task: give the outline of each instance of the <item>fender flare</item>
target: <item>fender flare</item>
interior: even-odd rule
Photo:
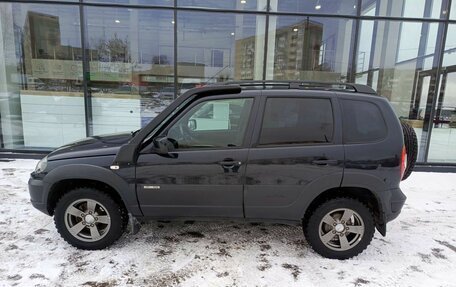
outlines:
[[[130,184],[123,179],[118,175],[112,171],[102,167],[86,164],[69,164],[58,167],[50,171],[43,179],[43,201],[48,205],[49,194],[53,185],[63,180],[92,180],[105,183],[114,189],[121,198],[129,213],[135,216],[142,216],[142,213],[139,207],[136,195],[135,184]]]
[[[370,191],[374,196],[379,204],[380,210],[382,212],[386,210],[384,205],[386,201],[382,200],[385,193],[380,191],[385,191],[389,189],[385,183],[382,179],[373,175],[367,174],[363,172],[351,171],[349,170],[344,172],[344,178],[341,187],[357,187],[366,189]]]
[[[384,236],[386,235],[386,228],[387,218],[386,213],[390,211],[390,207],[386,206],[386,203],[390,202],[391,196],[391,192],[386,192],[389,188],[382,179],[373,175],[360,172],[358,172],[355,170],[345,170],[343,183],[340,187],[357,187],[369,190],[376,199],[379,213],[379,219],[376,223],[376,226],[379,232]]]
[[[333,174],[319,178],[313,181],[306,189],[308,192],[302,193],[297,201],[300,209],[302,210],[301,218],[303,218],[311,205],[322,193],[322,191],[335,190],[342,188],[346,188],[355,187],[369,190],[376,200],[377,205],[379,210],[380,222],[377,222],[376,227],[382,235],[386,234],[386,222],[385,205],[384,207],[385,202],[389,202],[386,197],[390,196],[389,192],[382,193],[381,190],[387,190],[385,183],[380,178],[360,172],[353,171],[344,172],[343,178],[340,182],[335,180]]]
[[[287,215],[295,220],[301,221],[304,218],[305,214],[312,203],[322,192],[327,190],[339,188],[341,184],[342,178],[342,172],[336,172],[319,177],[313,180],[307,185],[303,186],[304,191],[301,191],[299,197],[290,205],[286,208],[292,210],[292,214]]]

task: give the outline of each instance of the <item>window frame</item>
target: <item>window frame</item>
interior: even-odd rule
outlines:
[[[336,118],[337,118],[337,114],[335,110],[337,106],[334,98],[331,93],[331,95],[308,95],[303,92],[300,94],[289,94],[280,95],[278,92],[278,95],[270,95],[264,96],[261,105],[257,120],[256,129],[255,140],[252,145],[252,148],[262,148],[285,147],[297,147],[304,146],[302,147],[323,146],[337,145],[339,134],[338,136],[336,127],[337,123]],[[265,114],[267,100],[272,98],[285,99],[290,99],[294,98],[301,99],[313,99],[328,100],[331,106],[332,118],[333,122],[332,129],[332,138],[330,142],[324,143],[302,143],[280,144],[261,144],[259,143],[261,136]]]
[[[204,102],[216,100],[246,99],[252,99],[252,104],[249,116],[248,115],[247,123],[242,142],[240,146],[231,147],[227,147],[187,148],[177,149],[173,152],[196,151],[228,150],[248,148],[248,143],[250,142],[250,138],[252,134],[252,130],[258,107],[258,100],[256,95],[237,94],[239,95],[221,95],[204,97],[193,101],[172,118],[174,119],[170,121],[155,134],[151,138],[151,142],[144,147],[142,153],[151,153],[151,148],[153,144],[153,139],[157,137],[166,136],[170,128],[196,106]]]

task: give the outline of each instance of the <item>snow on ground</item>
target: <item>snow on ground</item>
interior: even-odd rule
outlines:
[[[51,218],[34,209],[30,204],[27,186],[28,177],[37,162],[32,160],[17,160],[10,162],[0,162],[0,286],[167,286],[171,285],[186,286],[456,286],[454,271],[456,263],[456,174],[415,173],[401,186],[409,198],[399,218],[388,225],[388,235],[384,238],[377,232],[370,246],[360,255],[350,260],[343,261],[324,259],[310,249],[302,234],[301,227],[275,224],[266,224],[223,222],[151,222],[144,225],[137,235],[124,235],[114,246],[102,251],[81,251],[70,246],[59,237]]]

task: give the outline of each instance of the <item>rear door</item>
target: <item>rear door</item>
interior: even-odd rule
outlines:
[[[344,152],[341,137],[340,109],[337,100],[331,93],[315,91],[296,91],[280,92],[280,96],[272,90],[263,92],[266,97],[262,97],[262,101],[259,110],[252,145],[247,163],[246,180],[244,195],[245,212],[246,218],[270,218],[288,220],[298,220],[302,218],[304,209],[309,202],[322,191],[340,186],[343,173]]]

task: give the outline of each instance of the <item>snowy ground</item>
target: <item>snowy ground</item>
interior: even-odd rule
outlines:
[[[36,210],[31,206],[26,185],[28,177],[36,162],[31,160],[19,160],[11,162],[0,162],[0,286],[167,286],[171,285],[186,286],[456,286],[454,271],[456,263],[456,174],[414,173],[402,186],[408,200],[399,218],[388,225],[388,235],[384,239],[378,232],[364,253],[350,260],[341,261],[324,259],[312,251],[304,239],[300,227],[271,224],[196,222],[152,222],[144,225],[138,235],[125,235],[111,248],[101,251],[80,251],[70,246],[61,239],[55,229],[52,219]]]

